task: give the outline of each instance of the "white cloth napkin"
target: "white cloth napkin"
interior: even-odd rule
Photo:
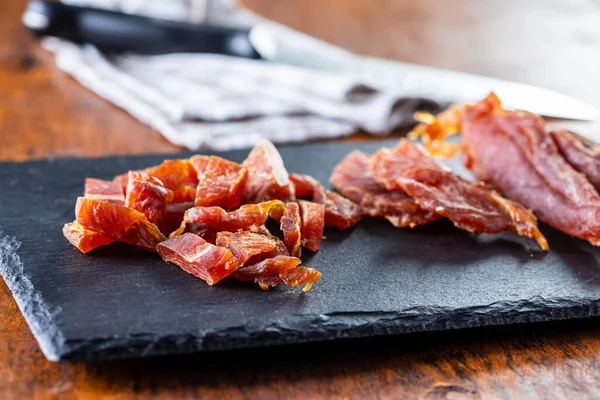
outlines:
[[[396,127],[412,121],[412,114],[421,102],[417,99],[403,97],[401,92],[375,90],[363,84],[352,74],[332,73],[308,68],[209,54],[175,54],[156,56],[124,55],[109,57],[90,45],[79,46],[56,38],[48,38],[44,40],[44,47],[55,54],[57,65],[85,86],[158,131],[172,143],[194,149],[207,148],[221,150],[250,147],[263,138],[276,142],[294,142],[320,138],[340,137],[362,130],[375,134],[385,134]],[[196,22],[203,21],[247,24],[260,18],[247,11],[236,7],[231,0],[64,0],[69,3],[114,9],[130,13]]]

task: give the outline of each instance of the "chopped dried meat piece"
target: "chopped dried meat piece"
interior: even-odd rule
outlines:
[[[240,206],[242,200],[241,197],[248,177],[248,173],[247,169],[239,164],[215,156],[211,156],[203,171],[198,173],[199,183],[197,189],[195,203],[196,206],[218,206],[227,209],[234,209]]]
[[[142,213],[147,217],[148,221],[158,226],[162,232],[168,234],[168,228],[163,230],[163,224],[166,206],[174,197],[173,191],[166,189],[160,179],[151,176],[143,172],[134,171],[130,171],[128,175],[128,181],[125,200],[125,205]]]
[[[355,225],[359,222],[361,213],[360,207],[351,201],[342,196],[337,193],[328,190],[324,191],[326,195],[325,199],[315,200],[316,203],[324,204],[325,208],[325,226],[334,226],[340,230],[345,230]]]
[[[284,255],[288,256],[290,255],[284,243],[281,239],[273,235],[264,225],[257,228],[256,234],[257,233],[268,237],[276,243],[276,249],[270,257],[273,257],[279,255]]]
[[[173,236],[183,233],[187,224],[200,224],[206,227],[226,231],[234,232],[240,230],[256,230],[265,223],[269,216],[270,210],[277,207],[283,208],[284,204],[277,199],[272,201],[245,205],[234,211],[228,212],[219,207],[195,207],[186,211],[182,225]]]
[[[144,214],[130,208],[109,203],[94,199],[79,197],[76,206],[76,219],[85,228],[99,233],[113,240],[136,245],[151,251],[155,251],[156,245],[166,239],[156,226],[148,221]]]
[[[385,217],[396,227],[413,227],[431,222],[441,218],[437,213],[423,209],[416,203],[414,199],[401,190],[390,191],[378,184],[369,173],[369,156],[356,150],[347,155],[335,168],[330,178],[332,184],[340,194],[360,205],[362,214]]]
[[[126,173],[115,176],[112,181],[121,187],[123,196],[125,195],[128,178],[128,173]]]
[[[209,162],[210,156],[200,155],[195,155],[190,158],[189,161],[192,166],[196,171],[197,175],[204,173]]]
[[[158,244],[156,248],[161,257],[166,261],[173,263],[181,267],[185,271],[205,281],[211,285],[232,274],[238,267],[238,261],[228,249],[210,244],[200,237],[196,235],[188,233],[165,241]]]
[[[318,180],[307,175],[301,175],[295,174],[292,180],[298,184],[301,189],[302,197],[312,197],[313,202],[325,205],[325,226],[334,226],[341,230],[345,230],[359,222],[361,212],[360,207],[350,200],[334,192],[325,189]]]
[[[585,175],[590,183],[600,192],[600,146],[597,144],[574,133],[569,131],[559,131],[550,133],[560,152],[569,164],[575,169]]]
[[[284,242],[291,256],[296,257],[301,257],[301,228],[300,209],[298,204],[294,202],[291,202],[286,205],[285,211],[280,221],[280,226],[284,236]]]
[[[471,232],[492,233],[511,231],[523,236],[535,239],[544,250],[548,249],[548,243],[537,227],[537,221],[533,213],[516,203],[505,199],[485,185],[466,181],[431,159],[416,145],[402,139],[395,149],[381,149],[371,158],[370,167],[375,179],[389,190],[401,189],[414,198],[422,208],[435,212],[451,220],[457,227]]]
[[[262,277],[272,275],[278,275],[281,273],[294,268],[301,264],[301,260],[297,257],[283,256],[278,256],[266,259],[254,264],[246,266],[237,270],[232,276],[235,279],[243,281],[250,281]]]
[[[100,200],[119,205],[124,205],[125,201],[125,197],[122,188],[118,183],[94,178],[86,178],[85,183],[84,197]]]
[[[155,177],[161,180],[166,188],[171,190],[175,193],[172,202],[177,203],[194,202],[196,195],[196,188],[198,184],[198,179],[196,170],[188,160],[167,160],[158,166],[143,170],[149,175]]]
[[[554,142],[548,133],[543,120],[535,115],[523,111],[509,112],[503,110],[497,98],[489,95],[486,99],[468,108],[463,117],[461,134],[466,148],[466,165],[477,178],[491,184],[509,198],[516,201],[533,210],[540,220],[569,235],[585,239],[595,245],[600,245],[600,196],[593,186],[584,175],[578,172],[563,158]]]
[[[294,184],[295,190],[295,194],[297,198],[312,198],[314,194],[315,190],[324,190],[318,180],[308,175],[291,173],[290,172],[289,177],[290,181]]]
[[[313,284],[321,278],[321,273],[312,268],[302,267],[298,267],[296,268],[290,269],[279,274],[256,278],[255,281],[263,290],[267,290],[272,286],[283,284],[294,287],[304,284],[303,292],[307,292],[312,288]]]
[[[301,214],[301,242],[302,246],[312,251],[317,251],[320,247],[325,224],[325,205],[303,200],[299,200],[298,202]]]
[[[65,224],[63,228],[63,234],[69,241],[69,242],[83,253],[87,253],[96,248],[112,243],[114,241],[101,234],[85,228],[77,221],[73,221],[73,222]]]
[[[216,239],[216,245],[224,247],[229,249],[238,261],[240,267],[244,266],[252,257],[266,253],[269,255],[276,251],[277,245],[276,241],[270,237],[256,233],[243,231],[241,232],[218,232]]]
[[[290,181],[289,176],[282,159],[279,153],[273,144],[267,140],[261,140],[250,153],[242,165],[248,169],[248,177],[243,194],[243,204],[254,203],[277,199],[284,201],[290,201],[295,200],[294,187]]]

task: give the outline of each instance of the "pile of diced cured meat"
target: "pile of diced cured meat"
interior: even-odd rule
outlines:
[[[360,209],[356,204],[334,192],[327,190],[314,178],[304,175],[289,174],[276,148],[269,141],[261,141],[249,154],[242,165],[219,157],[198,155],[184,160],[167,160],[158,166],[117,176],[111,181],[88,178],[85,183],[85,196],[78,198],[75,211],[76,220],[64,226],[63,233],[72,244],[84,253],[116,241],[135,245],[143,249],[157,252],[164,259],[212,285],[227,277],[238,280],[255,282],[263,289],[278,285],[296,286],[303,285],[306,292],[322,276],[317,270],[301,266],[302,247],[314,251],[319,250],[325,226],[332,226],[342,230],[356,224],[360,218]],[[279,225],[280,232],[271,232],[264,224],[270,219]]]
[[[407,142],[401,142],[397,148],[381,150],[370,159],[370,172],[373,180],[388,189],[401,189],[423,209],[451,219],[459,227],[477,232],[507,230],[536,239],[542,248],[547,249],[548,245],[537,229],[536,218],[565,234],[585,240],[596,246],[600,245],[600,158],[598,145],[569,131],[550,132],[542,118],[529,112],[504,110],[494,93],[474,105],[455,105],[437,116],[423,115],[423,123],[414,130],[412,136],[422,138],[425,147],[433,156],[449,157],[462,152],[464,164],[474,177],[484,183],[468,184],[426,158],[422,150]],[[331,178],[338,190],[343,190],[345,176],[343,172],[357,163],[360,157],[350,155],[345,161],[349,166]],[[446,137],[459,132],[463,141],[458,145],[447,143]],[[346,192],[349,198],[359,199]],[[422,162],[412,162],[420,157]]]

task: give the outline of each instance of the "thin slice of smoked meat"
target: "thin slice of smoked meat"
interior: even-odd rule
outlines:
[[[124,192],[120,184],[115,182],[92,178],[86,178],[85,182],[84,197],[100,200],[119,205],[125,205],[125,199]]]
[[[217,206],[229,210],[237,208],[241,205],[242,197],[242,193],[245,187],[248,176],[248,170],[235,162],[229,161],[219,157],[211,156],[203,170],[198,175],[199,182],[197,188],[195,202],[195,206]]]
[[[332,226],[336,227],[340,230],[344,230],[358,223],[360,219],[361,211],[360,207],[350,200],[334,192],[325,189],[318,180],[308,175],[292,174],[291,179],[299,189],[302,196],[297,197],[311,197],[314,202],[325,206],[325,226]]]
[[[109,203],[94,199],[79,197],[76,204],[76,220],[85,228],[97,232],[113,240],[136,245],[143,248],[154,252],[156,245],[166,239],[156,226],[148,221],[145,215],[135,210],[130,208]]]
[[[234,232],[240,230],[250,230],[256,231],[258,227],[263,225],[269,217],[269,212],[274,208],[283,208],[285,205],[279,200],[265,202],[256,204],[247,204],[234,211],[228,212],[222,208],[218,207],[195,207],[186,211],[182,225],[172,236],[178,235],[186,231],[187,225],[193,224],[208,228],[216,229],[218,231],[227,231]]]
[[[290,202],[286,206],[284,213],[280,221],[280,226],[284,236],[284,242],[291,256],[296,257],[301,257],[301,226],[300,209],[298,203],[294,202]]]
[[[130,171],[128,175],[128,181],[125,199],[125,205],[140,212],[146,216],[148,221],[158,226],[165,235],[171,232],[164,228],[163,222],[165,219],[166,205],[171,202],[174,196],[173,191],[165,188],[161,180],[151,176],[143,172],[134,171]]]
[[[270,141],[263,139],[252,150],[242,164],[248,171],[248,177],[243,194],[243,204],[256,203],[277,199],[284,201],[290,201],[295,200],[294,187],[290,181],[289,176],[282,159],[279,153],[275,147]]]
[[[322,238],[325,224],[325,205],[303,200],[298,200],[301,217],[301,245],[306,248],[314,252],[318,251],[321,245]]]
[[[178,160],[166,160],[158,166],[143,170],[149,175],[155,177],[161,180],[166,188],[174,191],[173,203],[177,203],[194,202],[196,195],[196,188],[198,184],[198,175],[196,170],[188,160]]]
[[[301,260],[297,257],[283,256],[277,256],[275,257],[266,259],[257,263],[239,269],[231,276],[235,279],[243,281],[250,281],[259,278],[272,275],[278,275],[281,273],[294,268],[301,264]]]
[[[238,267],[238,261],[228,249],[210,244],[200,237],[191,233],[187,233],[163,242],[157,245],[157,251],[164,260],[177,265],[187,272],[205,281],[211,285],[232,274]]]
[[[303,292],[307,292],[312,288],[313,284],[321,278],[321,273],[312,268],[302,267],[289,269],[276,275],[273,275],[256,278],[255,281],[261,289],[266,290],[270,287],[282,284],[288,286],[297,287],[295,286],[304,285]]]
[[[550,133],[560,152],[563,156],[571,165],[575,169],[585,175],[590,183],[595,187],[597,191],[600,191],[600,147],[599,145],[572,132],[563,130]]]
[[[414,199],[401,190],[395,190],[391,191],[378,184],[369,173],[369,155],[356,150],[347,155],[335,168],[329,180],[339,193],[361,206],[362,213],[372,216],[380,216],[388,218],[393,225],[399,227],[413,227],[431,222],[441,218],[437,213],[423,209],[416,203]]]
[[[499,100],[492,95],[468,109],[462,120],[462,137],[466,148],[466,165],[476,177],[491,184],[508,197],[531,209],[540,220],[569,235],[585,239],[595,245],[600,245],[600,196],[593,186],[584,175],[576,171],[562,156],[552,138],[547,132],[543,120],[537,116],[526,112],[508,112],[502,109]]]
[[[389,190],[401,189],[416,200],[422,208],[435,212],[451,220],[457,227],[471,232],[492,233],[511,231],[523,236],[535,239],[544,250],[548,249],[548,243],[537,227],[537,221],[533,213],[516,203],[503,198],[495,191],[480,183],[471,183],[461,178],[428,157],[418,146],[406,140],[401,140],[395,149],[381,149],[372,158],[370,164],[371,172],[378,183],[385,186]]]
[[[248,261],[252,259],[256,260],[255,256],[263,255],[267,258],[278,255],[277,247],[278,243],[273,238],[257,233],[243,231],[239,232],[218,232],[216,239],[216,245],[224,247],[229,249],[238,261],[240,268],[244,266]]]
[[[96,248],[112,243],[114,240],[111,239],[97,232],[85,228],[77,221],[73,221],[73,222],[65,224],[63,228],[63,233],[70,243],[78,249],[84,254],[89,252]]]

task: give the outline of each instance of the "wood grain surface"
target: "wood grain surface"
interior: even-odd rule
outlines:
[[[54,364],[45,360],[4,283],[0,283],[0,399],[181,398],[383,398],[471,399],[560,398],[600,398],[600,321],[593,320],[390,337],[287,347],[94,364]],[[246,0],[247,5],[271,18],[360,53],[478,73],[544,86],[579,98],[600,107],[600,3],[592,0],[484,1],[388,0]],[[57,70],[49,56],[23,31],[19,19],[25,0],[0,0],[0,160],[22,160],[45,157],[172,152],[181,150],[165,141],[161,136],[88,91]],[[597,132],[600,125],[564,123],[581,131]]]

